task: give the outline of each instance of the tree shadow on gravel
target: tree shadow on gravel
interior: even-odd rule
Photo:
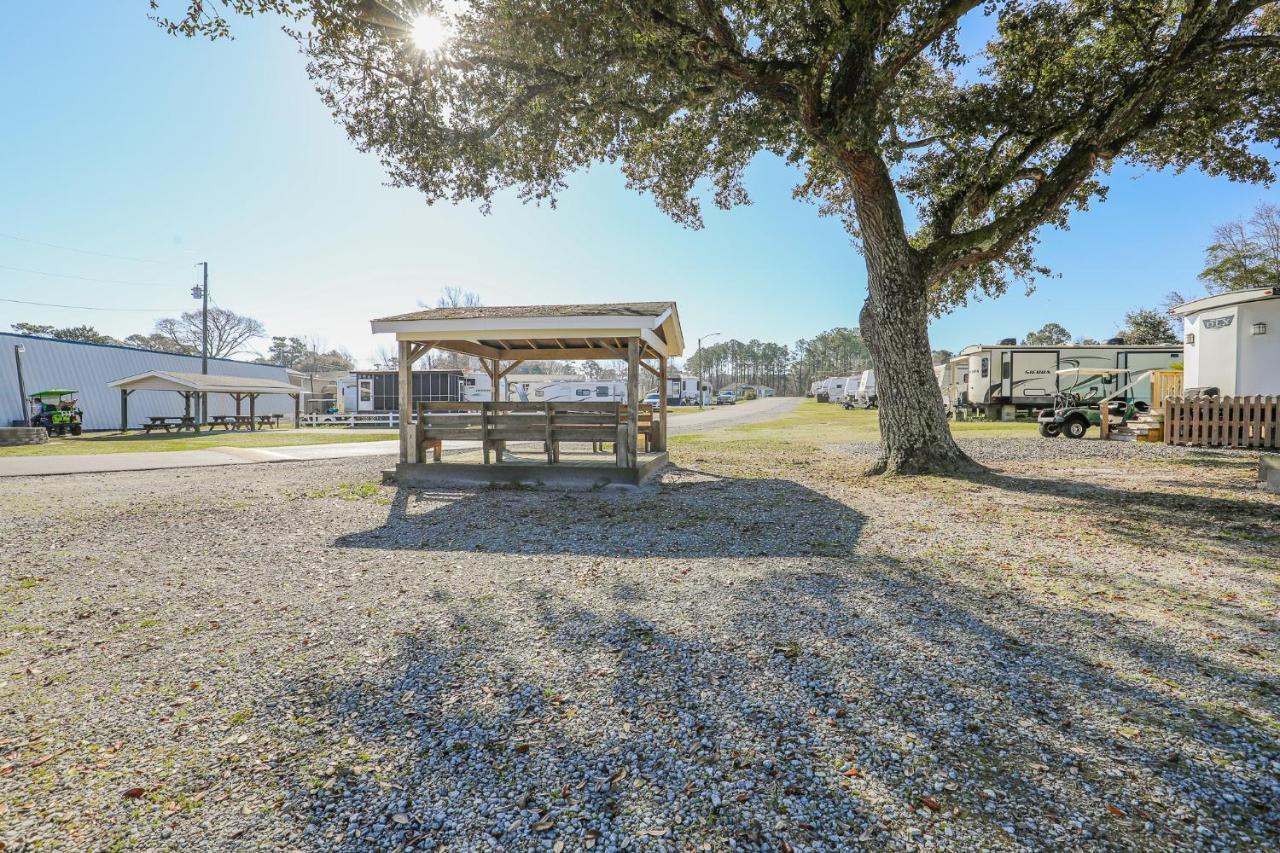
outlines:
[[[386,526],[341,540],[346,547],[468,550],[495,547],[482,522],[496,518],[527,534],[502,547],[502,554],[620,556],[610,580],[585,581],[575,572],[543,572],[480,598],[450,601],[438,629],[408,636],[391,664],[371,676],[328,687],[296,683],[324,744],[355,743],[358,751],[382,757],[377,773],[336,772],[324,780],[287,779],[287,812],[307,826],[306,846],[316,849],[548,848],[558,840],[570,848],[688,849],[703,843],[765,850],[934,845],[959,847],[1187,846],[1206,835],[1229,847],[1259,843],[1280,827],[1270,759],[1280,748],[1273,726],[1275,699],[1255,673],[1208,660],[1172,637],[1097,612],[976,585],[965,569],[858,554],[859,513],[791,482],[740,480],[677,486],[653,495],[576,495],[563,507],[555,494],[511,492],[412,497],[402,489]],[[751,522],[781,541],[738,550],[734,526]],[[659,574],[639,556],[672,559]],[[781,507],[796,523],[774,523],[770,514]],[[674,524],[695,514],[707,530]],[[503,561],[472,570],[503,574]],[[564,512],[580,513],[565,537]]]
[[[337,537],[337,547],[429,551],[482,551],[503,553],[649,557],[782,557],[848,551],[856,542],[864,520],[859,512],[795,482],[777,479],[707,479],[661,486],[660,490],[572,492],[525,489],[491,489],[456,492],[436,492],[398,488],[385,523],[378,528]]]

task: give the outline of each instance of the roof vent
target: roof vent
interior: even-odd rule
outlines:
[[[1107,340],[1106,343],[1108,345],[1125,345],[1127,340],[1123,337],[1114,337]]]
[[[1017,338],[1004,338],[999,341],[999,345],[1004,346],[1012,346],[1017,345]]]

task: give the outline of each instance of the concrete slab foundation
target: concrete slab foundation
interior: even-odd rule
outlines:
[[[1265,455],[1260,458],[1258,473],[1259,487],[1271,493],[1280,494],[1280,455]]]

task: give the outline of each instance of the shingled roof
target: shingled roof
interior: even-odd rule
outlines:
[[[656,302],[506,306],[485,306],[437,308],[380,318],[374,322],[430,320],[491,319],[509,318],[615,316],[656,317],[675,306],[674,301]]]

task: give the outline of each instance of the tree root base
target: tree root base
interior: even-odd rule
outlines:
[[[961,477],[985,473],[988,469],[972,460],[953,443],[949,446],[930,448],[898,449],[882,454],[866,472],[867,476],[900,476],[923,475],[956,476]]]

